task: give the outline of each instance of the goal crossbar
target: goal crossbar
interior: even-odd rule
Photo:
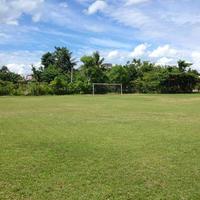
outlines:
[[[122,84],[116,83],[94,83],[92,84],[93,86],[93,95],[95,95],[95,86],[99,86],[97,85],[102,86],[120,86],[120,92],[122,96],[123,92],[123,89]]]

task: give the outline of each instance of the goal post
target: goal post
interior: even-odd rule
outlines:
[[[123,85],[118,83],[93,83],[92,86],[92,92],[94,97],[95,93],[95,90],[96,86],[103,86],[108,87],[111,86],[109,87],[118,86],[120,89],[120,93],[122,96],[123,92]]]

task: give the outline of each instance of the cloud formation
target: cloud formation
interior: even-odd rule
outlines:
[[[167,0],[163,1],[145,0],[77,0],[73,1],[59,0],[0,0],[0,65],[5,64],[12,66],[13,71],[16,65],[17,71],[25,66],[39,62],[41,54],[35,52],[41,52],[52,51],[55,46],[66,46],[73,52],[78,61],[81,55],[97,50],[100,51],[107,61],[115,63],[124,63],[134,57],[162,64],[174,64],[179,59],[184,59],[193,63],[193,67],[200,69],[200,17],[199,10],[200,4],[199,0],[183,0],[177,1]],[[23,56],[23,52],[28,52],[27,56]],[[14,56],[17,52],[21,58]]]
[[[127,0],[126,5],[130,6],[128,5],[134,5],[148,2],[151,0]]]
[[[44,2],[44,0],[25,0],[27,1],[21,0],[8,0],[10,1],[4,0],[0,0],[0,24],[17,25],[19,24],[19,20],[23,14],[26,14],[31,16],[34,22],[35,21],[39,21],[40,17],[38,11]]]
[[[135,48],[133,51],[134,52],[131,52],[130,56],[134,58],[141,58],[141,57],[145,55],[143,54],[145,54],[148,47],[148,45],[146,44],[141,44],[136,47]]]
[[[99,11],[103,11],[107,6],[106,2],[102,0],[98,0],[96,1],[89,6],[86,12],[90,15],[95,13]]]
[[[0,55],[0,66],[6,65],[9,69],[10,70],[17,73],[25,75],[30,74],[31,72],[32,65],[39,67],[40,65],[40,61],[41,55],[45,52],[39,51],[21,51],[3,52],[1,50]]]
[[[175,57],[177,54],[177,50],[170,47],[170,45],[163,45],[165,46],[160,46],[150,53],[149,55],[150,59],[151,57],[154,58],[165,57],[163,56],[167,57],[165,56],[170,57]]]

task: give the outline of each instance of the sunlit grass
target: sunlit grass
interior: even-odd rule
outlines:
[[[0,97],[0,199],[25,199],[38,200],[42,199],[101,200],[107,199],[111,200],[146,199],[199,199],[200,195],[200,95],[128,95],[118,96],[114,95],[108,96],[60,96],[38,97]]]

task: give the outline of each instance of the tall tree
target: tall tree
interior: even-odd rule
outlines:
[[[23,80],[22,76],[13,72],[10,71],[6,66],[2,66],[0,70],[0,80],[5,81],[6,81],[14,83],[18,83],[18,82]]]
[[[55,63],[55,58],[53,54],[53,53],[48,52],[44,54],[41,59],[41,64],[45,67],[43,68],[47,68],[51,65],[54,65]]]
[[[111,83],[123,83],[121,84],[126,85],[128,81],[128,72],[127,68],[121,65],[117,65],[113,67],[107,72],[107,74]]]
[[[62,48],[60,47],[55,47],[55,52],[52,54],[54,54],[55,62],[56,67],[61,68],[63,72],[71,72],[74,67],[76,64],[76,62],[74,58],[72,58],[72,52],[70,52],[67,48],[63,47]]]
[[[104,59],[105,58],[101,58],[99,53],[98,52],[94,52],[91,56],[84,56],[81,58],[81,62],[84,64],[81,67],[81,71],[83,75],[87,81],[88,82],[105,82],[106,80],[106,76],[101,66],[102,66]]]
[[[42,74],[43,68],[41,67],[38,69],[35,68],[37,67],[32,66],[32,72],[33,74],[32,75],[35,81],[36,79],[37,82],[41,82],[42,80]]]
[[[193,64],[191,63],[187,63],[187,62],[183,60],[179,60],[178,63],[178,67],[180,71],[181,72],[185,72],[187,69],[188,68]]]
[[[104,58],[101,58],[101,57],[98,51],[97,51],[93,53],[93,57],[95,65],[100,68],[102,67],[104,60]]]

